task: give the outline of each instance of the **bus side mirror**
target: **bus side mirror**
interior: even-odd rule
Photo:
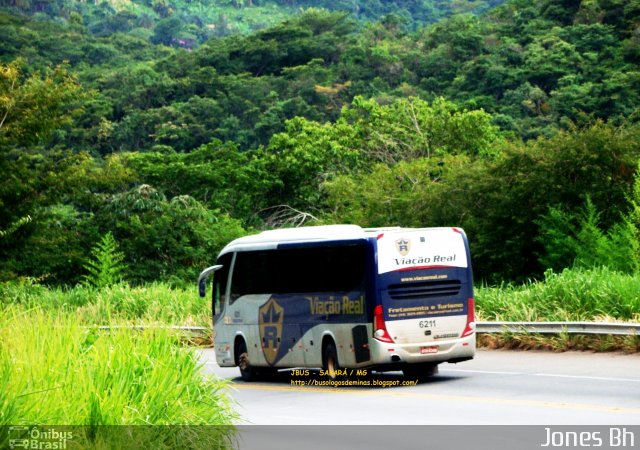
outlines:
[[[203,298],[206,296],[206,281],[209,276],[214,272],[222,268],[222,265],[215,265],[210,267],[209,267],[202,271],[199,276],[198,281],[199,296]]]

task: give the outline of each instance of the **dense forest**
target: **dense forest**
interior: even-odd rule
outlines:
[[[41,20],[51,20],[64,24],[83,24],[92,35],[104,37],[119,33],[127,33],[148,39],[152,42],[183,48],[194,48],[211,37],[253,32],[277,24],[307,8],[324,8],[328,10],[348,12],[353,19],[361,22],[376,21],[387,15],[394,15],[397,22],[407,29],[414,30],[424,24],[436,22],[442,18],[461,13],[481,13],[505,0],[381,0],[187,0],[142,0],[134,2],[129,0],[106,0],[89,2],[72,0],[0,0],[0,6],[12,12],[28,15]]]
[[[640,182],[636,176],[640,145],[640,0],[513,0],[498,2],[295,1],[189,2],[187,6],[160,1],[123,4],[3,0],[0,17],[0,279],[30,277],[51,285],[81,282],[91,249],[106,236],[114,236],[126,265],[125,279],[134,283],[159,279],[178,283],[191,280],[229,239],[260,228],[328,223],[354,223],[366,226],[463,226],[469,235],[477,280],[496,282],[536,278],[549,268],[605,265],[631,274],[640,270]],[[206,21],[228,18],[222,7],[248,13],[223,32]],[[255,8],[274,8],[273,23],[256,19],[254,27],[243,27]],[[304,9],[313,5],[348,10]]]

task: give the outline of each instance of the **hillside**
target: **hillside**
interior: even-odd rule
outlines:
[[[38,20],[52,20],[60,24],[81,26],[95,36],[104,37],[119,33],[130,33],[149,40],[154,43],[184,48],[193,48],[210,38],[241,33],[246,34],[275,25],[309,8],[320,8],[348,13],[352,19],[363,22],[376,21],[392,14],[406,29],[415,29],[420,26],[435,22],[450,15],[464,12],[481,13],[503,2],[505,0],[424,0],[416,1],[382,0],[344,0],[338,1],[316,0],[205,0],[188,1],[180,0],[106,0],[91,2],[72,0],[0,0],[0,6],[11,12],[31,16]]]
[[[561,2],[512,0],[480,15],[459,14],[413,30],[395,14],[374,22],[359,23],[346,13],[312,9],[290,16],[282,23],[244,35],[212,37],[193,50],[155,44],[152,34],[129,29],[100,34],[78,17],[51,21],[38,12],[29,17],[6,12],[19,7],[33,11],[41,6],[13,5],[0,15],[2,75],[0,142],[3,179],[0,183],[0,271],[5,279],[29,274],[54,283],[76,282],[91,246],[109,231],[121,242],[129,264],[130,280],[189,279],[226,240],[251,228],[306,222],[352,222],[364,225],[462,225],[470,234],[479,278],[496,281],[540,276],[546,267],[560,268],[588,260],[581,256],[620,247],[611,243],[635,239],[634,222],[634,180],[639,152],[638,109],[640,102],[640,9],[632,1]],[[588,249],[583,231],[597,237],[600,247]],[[631,258],[619,253],[609,258],[610,264]],[[242,8],[267,7],[257,1]]]

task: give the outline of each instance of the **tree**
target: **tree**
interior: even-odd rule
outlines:
[[[159,44],[163,44],[168,46],[172,45],[176,42],[178,37],[184,26],[183,22],[178,18],[172,15],[171,17],[165,18],[159,21],[156,25],[153,36],[151,40],[154,43]]]
[[[79,112],[78,100],[82,97],[82,91],[74,76],[70,75],[65,66],[60,65],[46,71],[42,74],[37,72],[27,77],[23,75],[24,61],[19,59],[7,64],[0,64],[0,146],[6,150],[8,146],[20,146],[29,145],[45,141],[56,129],[70,122],[73,115]]]
[[[275,175],[269,173],[266,167],[266,163],[261,152],[239,152],[235,145],[214,140],[208,144],[200,147],[189,153],[178,153],[171,151],[160,152],[130,153],[124,155],[125,165],[133,171],[140,182],[155,186],[171,197],[185,195],[191,196],[210,209],[223,211],[233,217],[240,218],[247,223],[253,223],[253,215],[259,210],[269,205],[265,204],[267,192],[275,181]]]
[[[160,192],[148,185],[141,185],[128,191],[114,196],[103,205],[96,213],[95,221],[102,230],[110,230],[120,243],[122,251],[126,256],[124,260],[128,267],[126,274],[128,279],[134,282],[161,280],[181,282],[195,278],[200,270],[208,264],[228,241],[245,234],[244,230],[238,221],[224,214],[208,209],[192,197],[184,195],[174,197],[169,200]]]
[[[462,202],[457,206],[469,212],[464,226],[472,237],[473,253],[481,268],[477,275],[494,279],[525,279],[529,276],[540,276],[543,270],[538,261],[545,249],[536,237],[540,235],[539,219],[547,214],[550,207],[560,208],[569,214],[579,215],[588,195],[599,215],[598,223],[606,231],[620,220],[633,184],[640,144],[640,127],[618,127],[598,121],[588,125],[559,133],[550,139],[540,139],[524,144],[511,143],[505,146],[503,156],[488,163],[484,169],[476,174],[465,174],[474,188],[456,201]]]
[[[548,213],[537,222],[541,230],[538,239],[543,246],[545,251],[540,256],[540,262],[543,267],[559,271],[568,267],[576,267],[593,268],[605,266],[611,269],[629,273],[637,273],[640,268],[640,237],[638,225],[633,213],[624,216],[620,222],[614,224],[609,230],[603,229],[599,213],[588,196],[582,210],[572,214],[551,206]],[[638,177],[637,175],[631,204],[635,203],[635,193],[637,193]]]
[[[91,252],[92,258],[86,262],[85,269],[89,273],[85,275],[83,280],[86,285],[101,289],[123,281],[126,266],[124,263],[125,255],[119,251],[119,246],[112,234],[109,232],[102,237],[101,241],[94,246]]]
[[[323,208],[324,194],[320,187],[325,182],[342,173],[367,171],[367,167],[379,162],[391,165],[404,161],[455,154],[464,154],[473,156],[488,155],[495,153],[494,145],[498,139],[497,129],[491,123],[491,116],[481,111],[460,110],[456,105],[439,98],[431,104],[417,98],[399,99],[388,105],[380,105],[376,101],[356,97],[350,106],[343,108],[341,115],[335,124],[323,124],[299,118],[288,121],[284,132],[274,135],[267,147],[269,166],[281,182],[270,196],[303,211]]]
[[[325,182],[321,187],[327,196],[327,208],[330,221],[340,223],[354,223],[366,227],[396,226],[417,227],[462,225],[462,221],[470,212],[458,202],[461,193],[471,195],[460,174],[472,175],[475,169],[471,159],[466,155],[442,155],[428,158],[424,157],[401,161],[392,165],[381,163],[374,164],[370,171],[357,174],[343,174]]]
[[[267,167],[276,177],[278,181],[270,192],[271,205],[284,204],[305,210],[310,207],[314,209],[321,206],[322,194],[319,189],[320,183],[338,173],[352,171],[360,161],[359,147],[361,142],[355,128],[343,123],[332,124],[321,124],[301,118],[295,118],[286,122],[285,131],[273,136],[266,150]]]
[[[374,100],[367,100],[356,96],[350,107],[344,108],[338,124],[353,127],[359,133],[362,154],[369,160],[392,163],[404,160],[448,154],[487,155],[493,153],[493,146],[498,136],[498,129],[491,124],[491,116],[482,110],[468,111],[440,97],[430,104],[418,98],[399,99],[388,105],[380,105]]]

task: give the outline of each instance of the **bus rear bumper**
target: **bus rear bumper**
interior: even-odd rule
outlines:
[[[399,343],[385,343],[374,339],[370,346],[371,354],[371,363],[382,365],[404,363],[414,364],[423,363],[458,362],[474,358],[475,353],[476,343],[476,337],[474,333],[468,337],[445,341],[437,342],[432,341],[420,343],[401,344]]]

